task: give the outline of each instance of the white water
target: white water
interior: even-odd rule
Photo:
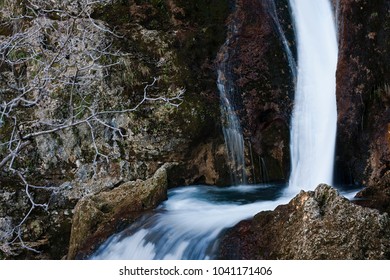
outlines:
[[[162,204],[159,208],[138,220],[125,230],[110,237],[94,254],[90,259],[99,260],[129,260],[198,259],[215,259],[218,249],[218,238],[223,230],[232,227],[240,221],[252,217],[260,211],[273,210],[276,206],[288,203],[292,196],[282,195],[285,185],[279,185],[263,184],[261,185],[245,185],[221,188],[209,186],[197,186],[177,188],[169,191],[169,199]],[[351,198],[357,191],[346,190],[340,193]]]
[[[102,245],[91,259],[210,259],[215,258],[218,237],[223,229],[231,227],[240,221],[251,217],[260,211],[273,209],[281,203],[287,203],[290,197],[280,197],[283,186],[277,185],[245,185],[226,188],[198,186],[178,188],[170,191],[168,200],[151,215],[135,223],[128,229],[113,236]]]
[[[245,166],[244,145],[244,141],[240,123],[233,106],[232,102],[228,97],[234,95],[234,88],[230,85],[228,80],[222,70],[218,70],[218,77],[217,84],[220,94],[221,112],[223,119],[223,131],[225,143],[226,144],[231,172],[232,185],[245,184],[246,182]],[[226,68],[225,63],[223,61],[221,68]]]
[[[296,81],[297,75],[297,66],[288,41],[283,30],[278,17],[276,6],[274,1],[269,1],[267,2],[269,9],[269,13],[271,16],[276,27],[277,32],[284,48],[286,54],[290,69],[291,75],[293,76],[293,80]]]
[[[335,89],[335,77],[338,52],[335,22],[329,0],[290,0],[297,38],[298,56],[298,72],[291,132],[291,149],[292,167],[288,191],[295,194],[302,189],[313,189],[320,183],[332,184],[337,115]]]
[[[231,71],[229,63],[229,46],[232,38],[236,36],[238,32],[238,28],[233,22],[229,27],[228,38],[220,50],[218,56],[222,57],[219,62],[217,74],[218,74],[217,85],[219,92],[222,123],[222,127],[228,158],[228,165],[230,169],[231,179],[232,185],[246,184],[245,158],[244,149],[244,140],[240,122],[236,112],[237,108],[234,99],[236,93],[234,85],[231,78]]]

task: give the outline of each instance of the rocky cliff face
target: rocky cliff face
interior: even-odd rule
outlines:
[[[228,12],[228,3],[224,1],[194,1],[97,1],[90,5],[88,1],[46,1],[35,0],[27,3],[20,1],[0,1],[1,25],[0,33],[2,56],[0,89],[1,107],[0,135],[1,147],[0,229],[3,257],[17,254],[12,258],[62,258],[67,252],[74,207],[79,200],[85,197],[117,188],[131,181],[149,179],[166,161],[179,163],[169,171],[168,180],[170,186],[198,183],[227,184],[229,177],[226,165],[224,145],[220,131],[219,102],[213,61],[225,38],[225,22]],[[35,255],[33,250],[43,250],[44,254]],[[17,250],[29,246],[31,250]],[[17,20],[11,18],[27,15]],[[12,52],[8,46],[14,47]]]
[[[273,211],[260,212],[250,221],[243,221],[228,232],[222,243],[220,258],[225,259],[338,259],[388,259],[390,255],[390,221],[387,213],[381,215],[379,211],[357,206],[338,194],[336,190],[326,185],[320,185],[314,191],[302,192],[293,199],[286,205],[279,206]]]
[[[360,195],[368,197],[370,201],[365,201],[365,205],[389,211],[389,203],[388,186],[390,155],[389,126],[390,121],[389,90],[388,82],[390,77],[389,61],[390,39],[389,35],[390,21],[390,1],[367,1],[361,0],[357,1],[341,0],[338,7],[339,41],[340,47],[337,74],[338,135],[337,140],[336,172],[342,176],[341,180],[362,184],[370,188]]]
[[[338,120],[336,162],[335,173],[337,182],[361,184],[368,187],[357,195],[360,199],[356,204],[378,209],[382,212],[390,212],[389,176],[389,162],[390,157],[389,124],[390,119],[389,102],[389,32],[390,1],[339,0],[333,1],[339,32],[339,60],[337,70],[337,98]],[[221,258],[246,259],[376,259],[389,258],[388,219],[387,214],[382,215],[377,212],[356,206],[339,197],[334,191],[322,185],[314,192],[302,193],[285,206],[281,206],[270,212],[259,213],[250,221],[243,221],[228,233],[222,244]]]
[[[249,180],[253,183],[287,179],[290,167],[289,146],[289,127],[294,88],[294,78],[289,68],[288,60],[277,29],[277,24],[280,24],[281,28],[287,35],[291,35],[292,29],[291,21],[289,17],[287,1],[278,1],[277,6],[271,1],[240,0],[235,2],[235,7],[227,23],[235,31],[228,34],[229,43],[226,45],[229,64],[231,68],[231,79],[235,87],[235,99],[244,132]],[[284,15],[279,21],[278,14]]]
[[[109,196],[128,186],[139,185],[136,180],[148,180],[166,162],[178,163],[167,169],[167,185],[172,186],[200,183],[223,185],[230,184],[226,153],[221,131],[219,101],[216,83],[216,71],[221,60],[221,54],[229,56],[230,78],[235,87],[235,100],[245,136],[247,173],[251,183],[287,179],[289,172],[289,127],[294,87],[294,74],[281,39],[282,31],[293,56],[295,52],[292,25],[287,1],[227,0],[107,1],[54,1],[30,0],[27,7],[25,1],[2,0],[0,7],[0,258],[63,258],[68,251],[71,226],[82,220],[80,202],[98,200],[85,216],[97,214],[100,218],[109,216],[100,202],[100,196]],[[390,112],[389,65],[390,3],[386,0],[333,0],[338,22],[340,51],[337,78],[338,128],[336,171],[341,181],[362,184],[370,187],[360,194],[363,205],[389,212]],[[362,253],[331,255],[335,257],[371,258],[377,249],[375,244]],[[83,233],[74,233],[71,256],[76,256]],[[296,256],[289,252],[280,253],[276,243],[271,256]],[[95,230],[100,226],[86,223],[87,230],[101,237]],[[314,199],[311,194],[304,194],[301,206]],[[321,257],[306,251],[305,257]],[[316,222],[318,231],[325,229]],[[255,255],[265,259],[269,254]],[[266,214],[266,219],[271,219],[273,214]],[[378,216],[361,212],[368,217]]]

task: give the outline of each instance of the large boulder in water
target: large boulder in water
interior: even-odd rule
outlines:
[[[326,185],[320,185],[313,191],[301,192],[286,205],[279,206],[273,211],[260,212],[250,221],[243,221],[227,232],[221,243],[220,258],[227,259],[386,259],[390,258],[390,221],[387,213],[381,214],[376,210],[361,207],[350,202],[331,187]]]
[[[68,255],[68,259],[83,258],[87,256],[111,234],[132,222],[144,212],[153,209],[160,203],[167,198],[167,169],[172,165],[166,164],[157,170],[153,177],[144,181],[139,180],[127,182],[111,190],[103,192],[83,198],[77,204],[74,211],[69,249]]]

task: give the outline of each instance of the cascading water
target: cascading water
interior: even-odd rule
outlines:
[[[280,23],[277,12],[276,6],[274,1],[267,1],[266,4],[268,8],[268,12],[273,20],[274,25],[278,35],[281,41],[285,51],[289,65],[292,77],[294,81],[296,81],[297,75],[297,67],[296,62],[293,55],[287,39],[285,34]]]
[[[335,70],[337,59],[337,45],[333,17],[328,0],[290,0],[298,36],[298,67],[295,110],[293,114],[292,135],[292,173],[288,193],[282,193],[284,186],[267,184],[247,186],[243,185],[226,188],[203,186],[184,187],[168,191],[169,199],[153,212],[133,224],[127,229],[111,237],[93,254],[92,259],[207,259],[216,257],[218,238],[222,231],[244,219],[251,217],[260,211],[272,209],[278,205],[288,202],[296,192],[296,188],[312,188],[319,182],[331,183],[332,177],[334,145],[336,129]],[[230,159],[235,164],[232,168],[235,183],[245,182],[244,143],[239,122],[231,101],[234,90],[229,74],[227,40],[220,53],[222,57],[218,73],[218,86],[221,98],[221,110],[225,120],[224,134]],[[290,67],[294,65],[290,60]]]
[[[223,230],[234,225],[240,221],[251,217],[260,211],[275,208],[278,204],[287,202],[287,198],[280,200],[281,191],[283,186],[277,185],[249,185],[220,188],[208,186],[197,186],[177,188],[169,191],[169,199],[160,206],[152,215],[145,217],[132,225],[126,230],[113,236],[102,245],[91,259],[211,259],[216,257],[218,241],[218,237]]]
[[[227,149],[229,161],[231,172],[232,181],[233,185],[244,184],[246,183],[245,165],[244,150],[244,141],[239,120],[236,114],[232,103],[229,99],[227,90],[232,90],[232,87],[229,87],[227,80],[225,76],[221,70],[218,70],[218,81],[217,85],[220,92],[221,106],[221,113],[223,117],[223,131],[225,142]]]
[[[234,103],[235,88],[231,78],[230,68],[228,63],[229,57],[229,48],[230,38],[234,37],[237,32],[236,26],[233,23],[227,40],[222,47],[219,54],[222,58],[218,68],[218,75],[217,84],[220,95],[220,102],[223,131],[224,138],[227,149],[232,182],[233,185],[246,184],[245,160],[244,149],[244,140],[241,127],[240,122],[236,113],[236,107]]]
[[[298,55],[298,71],[291,134],[291,148],[292,168],[288,191],[295,194],[302,189],[312,189],[320,183],[332,184],[337,118],[335,88],[335,76],[337,63],[338,51],[336,28],[330,1],[326,0],[290,0],[297,38]]]

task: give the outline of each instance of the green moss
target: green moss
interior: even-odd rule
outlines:
[[[8,57],[9,59],[14,61],[18,60],[22,60],[28,58],[30,56],[29,52],[23,49],[15,49],[8,53]]]

